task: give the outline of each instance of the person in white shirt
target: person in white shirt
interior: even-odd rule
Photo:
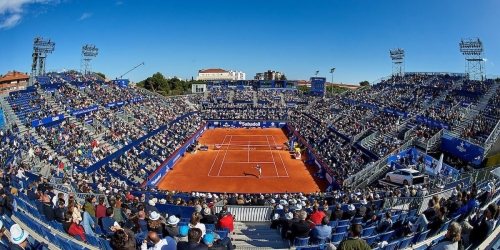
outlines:
[[[142,243],[141,248],[141,250],[161,250],[163,246],[168,245],[168,243],[166,239],[160,239],[157,233],[153,231],[149,231],[149,232],[146,238]],[[148,248],[147,249],[147,245],[148,241],[152,243],[153,245],[152,247]]]

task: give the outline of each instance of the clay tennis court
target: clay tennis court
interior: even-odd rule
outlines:
[[[216,128],[205,132],[199,139],[201,145],[205,144],[209,147],[209,151],[199,151],[195,154],[187,153],[161,181],[158,185],[159,188],[170,190],[217,192],[261,193],[276,192],[312,192],[325,189],[328,183],[324,180],[311,177],[316,171],[314,166],[303,163],[304,157],[300,160],[294,159],[288,151],[284,150],[284,143],[288,140],[282,129],[277,128],[267,129],[254,128],[250,129],[234,129]],[[258,164],[262,170],[260,176],[257,167]]]

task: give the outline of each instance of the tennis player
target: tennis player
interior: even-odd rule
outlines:
[[[258,178],[260,178],[262,170],[260,166],[258,164],[255,168],[257,169],[259,173]]]

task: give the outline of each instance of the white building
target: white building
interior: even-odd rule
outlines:
[[[245,80],[245,73],[244,73],[240,71],[231,71],[233,70],[227,71],[219,68],[215,69],[205,69],[199,70],[197,78],[197,80]]]

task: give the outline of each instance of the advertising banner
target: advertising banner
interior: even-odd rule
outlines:
[[[378,110],[380,108],[377,106],[372,104],[364,103],[360,103],[360,106],[372,109],[374,109]]]
[[[52,123],[56,124],[58,122],[62,122],[64,119],[64,114],[59,114],[59,115],[51,117],[49,117],[39,120],[33,120],[31,124],[32,127],[37,127],[43,125],[51,124]]]
[[[120,107],[124,105],[126,103],[123,101],[118,101],[120,102],[115,102],[109,103],[104,106],[107,108],[116,107]]]
[[[447,134],[443,134],[442,140],[441,149],[452,154],[477,166],[480,165],[483,160],[484,156],[484,148],[466,141],[462,139],[454,137]]]
[[[79,117],[86,114],[91,112],[96,111],[98,110],[98,106],[91,106],[93,107],[83,108],[85,109],[73,110],[71,113],[71,115],[74,116]]]
[[[400,116],[406,118],[408,117],[408,113],[406,112],[401,111],[389,108],[384,108],[384,112],[395,115]]]
[[[450,125],[444,122],[443,122],[428,118],[418,115],[416,118],[416,122],[419,123],[424,123],[429,126],[435,128],[443,128],[449,130],[450,130]]]

